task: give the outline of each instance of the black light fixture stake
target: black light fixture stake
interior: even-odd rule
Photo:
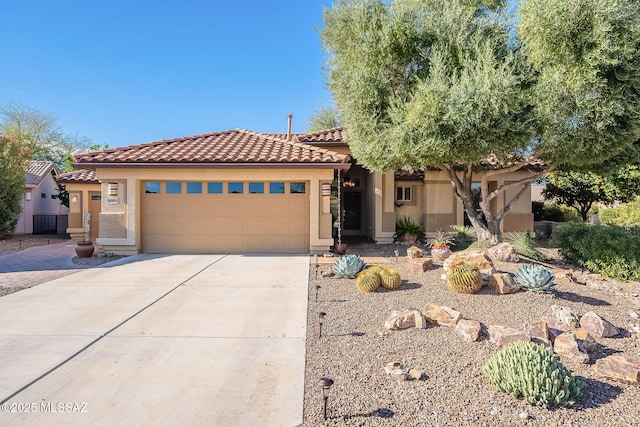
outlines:
[[[394,251],[395,259],[396,264],[398,261],[399,251],[397,249]]]
[[[315,260],[315,279],[319,278],[318,277],[318,271],[319,267],[318,260],[318,255],[316,255],[314,256]]]
[[[319,380],[318,385],[321,388],[323,396],[324,404],[324,410],[323,412],[324,416],[324,420],[328,419],[327,418],[327,403],[329,395],[329,391],[330,387],[335,383],[332,379],[325,377],[324,377]]]
[[[318,313],[319,321],[319,336],[321,339],[322,335],[322,332],[323,320],[326,315],[326,313],[324,312],[320,312]]]
[[[315,302],[318,302],[318,295],[319,291],[321,288],[321,286],[320,285],[316,285],[315,288]]]

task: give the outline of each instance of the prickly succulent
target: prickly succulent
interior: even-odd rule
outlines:
[[[447,284],[454,292],[472,294],[478,292],[482,286],[482,276],[478,268],[475,264],[467,262],[462,262],[452,267],[447,274]]]
[[[366,293],[375,291],[381,284],[381,280],[379,272],[374,269],[367,269],[358,274],[356,282],[357,287],[360,292]]]
[[[517,398],[522,397],[529,404],[548,407],[553,406],[571,406],[579,395],[584,385],[583,381],[562,365],[558,357],[550,353],[543,345],[522,341],[517,341],[509,344],[494,354],[483,367],[483,371],[499,391],[508,393]]]
[[[337,277],[342,278],[355,278],[358,274],[358,273],[364,269],[365,265],[364,261],[358,256],[353,254],[350,254],[339,257],[333,265],[333,271]]]
[[[539,292],[545,292],[549,293],[555,290],[554,276],[552,275],[550,271],[538,264],[530,264],[520,267],[514,279],[520,286],[521,289]]]
[[[397,270],[389,268],[384,268],[379,271],[379,273],[381,280],[381,285],[385,288],[390,290],[394,290],[399,288],[402,282],[401,277]]]

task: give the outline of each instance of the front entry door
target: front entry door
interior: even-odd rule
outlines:
[[[344,192],[343,196],[344,208],[344,215],[343,234],[348,235],[363,235],[363,222],[362,215],[363,211],[362,206],[362,191],[350,191],[348,192]]]

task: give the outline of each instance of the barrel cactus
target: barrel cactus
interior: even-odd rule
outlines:
[[[364,269],[365,265],[364,261],[358,256],[353,254],[350,254],[339,257],[333,265],[333,271],[337,277],[342,278],[354,278]]]
[[[379,273],[381,280],[381,285],[385,288],[390,290],[394,290],[399,288],[401,284],[401,277],[397,270],[389,268],[384,268],[379,271]]]
[[[555,289],[554,277],[549,270],[537,264],[530,264],[520,267],[514,279],[519,285],[521,289],[539,292],[547,292],[545,293],[553,292]]]
[[[447,284],[454,292],[472,294],[478,292],[482,286],[482,276],[478,268],[475,264],[467,262],[462,262],[451,268],[447,274]]]
[[[517,341],[509,344],[494,354],[483,367],[483,371],[498,390],[502,392],[508,393],[517,398],[523,397],[528,404],[548,407],[553,406],[571,406],[579,395],[584,385],[583,381],[562,365],[558,357],[549,352],[543,345],[522,341]]]
[[[367,269],[358,274],[356,284],[359,291],[365,293],[372,292],[376,290],[381,284],[381,278],[379,272],[374,269]]]

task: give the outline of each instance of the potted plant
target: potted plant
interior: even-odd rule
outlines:
[[[92,256],[95,249],[93,243],[89,237],[88,233],[89,231],[88,218],[87,223],[84,228],[83,236],[82,240],[79,240],[75,248],[75,252],[79,258],[88,258]]]
[[[434,261],[442,262],[448,258],[451,254],[450,246],[454,244],[451,239],[440,230],[438,230],[437,234],[433,237],[428,240],[427,244],[431,249],[431,255]]]
[[[423,237],[423,232],[421,227],[410,218],[405,216],[396,222],[396,233],[394,237],[397,240],[402,240],[408,243],[415,243],[417,239]]]

